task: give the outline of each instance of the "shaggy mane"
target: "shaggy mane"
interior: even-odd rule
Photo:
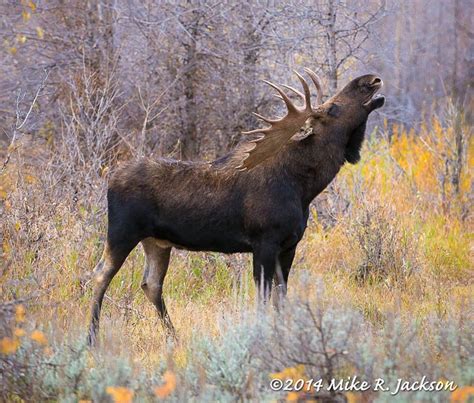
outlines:
[[[251,141],[258,137],[250,137],[242,140],[235,146],[235,148],[225,155],[211,162],[211,167],[218,169],[228,168],[232,168],[236,169],[240,167],[249,154],[250,151],[254,148],[256,144]]]

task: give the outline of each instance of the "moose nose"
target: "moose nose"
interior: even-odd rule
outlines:
[[[378,77],[375,77],[371,82],[370,84],[375,86],[376,85],[380,85],[382,84],[382,80]]]

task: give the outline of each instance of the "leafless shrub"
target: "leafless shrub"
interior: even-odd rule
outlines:
[[[377,204],[362,204],[359,208],[348,231],[361,257],[360,263],[356,266],[354,274],[357,281],[363,282],[368,281],[375,282],[384,281],[389,287],[402,285],[417,267],[416,253],[417,249],[415,237],[399,224],[398,219],[394,211],[387,207],[383,207]]]
[[[307,300],[292,301],[280,315],[273,317],[265,340],[260,347],[263,361],[272,368],[273,372],[278,372],[290,367],[304,366],[304,375],[309,379],[321,379],[326,386],[341,374],[341,370],[348,364],[349,353],[353,340],[357,339],[357,334],[363,319],[352,312],[346,312],[342,309],[330,307],[319,300],[315,302]],[[338,394],[335,390],[330,390],[327,397],[336,398]],[[324,390],[317,395],[324,398]]]
[[[119,123],[123,106],[119,101],[120,91],[114,65],[110,65],[105,71],[96,71],[91,69],[84,63],[81,70],[64,79],[64,95],[59,102],[59,109],[61,117],[61,126],[58,132],[59,140],[55,143],[53,165],[62,182],[69,182],[78,189],[80,185],[95,184],[113,162],[117,154],[117,148],[120,143]]]

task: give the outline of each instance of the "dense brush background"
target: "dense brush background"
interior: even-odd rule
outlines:
[[[276,393],[269,390],[270,377],[326,379],[355,375],[367,380],[383,377],[393,385],[397,378],[453,381],[462,388],[455,393],[404,392],[397,396],[399,401],[465,401],[474,382],[472,213],[474,146],[472,138],[473,30],[473,4],[470,0],[365,1],[323,0],[303,2],[257,2],[97,0],[0,1],[0,200],[1,222],[0,311],[0,401],[152,401],[160,399],[179,401],[315,399],[314,394]],[[241,138],[240,131],[257,127],[251,111],[268,115],[282,113],[282,107],[259,80],[264,79],[296,85],[291,70],[308,66],[323,78],[327,96],[361,73],[379,73],[385,82],[386,107],[373,114],[359,165],[345,166],[332,184],[313,202],[309,226],[300,245],[290,278],[288,305],[280,315],[269,308],[265,315],[257,310],[249,256],[174,251],[164,294],[180,340],[168,343],[153,308],[139,288],[144,260],[140,246],[132,253],[108,290],[102,315],[100,347],[92,352],[84,347],[92,285],[86,279],[101,255],[106,230],[105,193],[109,175],[119,163],[142,156],[210,160],[225,153]],[[368,392],[333,395],[332,400],[357,402],[394,400],[388,394]]]

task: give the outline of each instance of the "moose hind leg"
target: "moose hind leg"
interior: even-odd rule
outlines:
[[[253,255],[253,275],[259,299],[266,303],[271,294],[272,281],[274,276],[279,248],[272,244],[263,244],[254,250]]]
[[[274,281],[275,291],[273,295],[273,304],[277,309],[281,306],[285,298],[287,293],[288,279],[292,264],[295,256],[296,246],[291,248],[283,251],[279,255],[274,276]]]
[[[88,338],[88,344],[91,346],[95,344],[98,330],[101,307],[105,293],[111,281],[121,267],[126,258],[135,245],[122,245],[124,244],[111,245],[109,239],[105,246],[101,259],[95,268],[93,274],[95,281],[95,285],[91,309],[91,319]]]
[[[166,308],[166,306],[162,296],[164,280],[168,269],[170,258],[171,247],[164,248],[159,246],[157,242],[154,238],[147,238],[141,241],[145,254],[145,268],[141,286],[146,296],[156,307],[159,316],[166,329],[171,335],[175,336],[175,331]]]

